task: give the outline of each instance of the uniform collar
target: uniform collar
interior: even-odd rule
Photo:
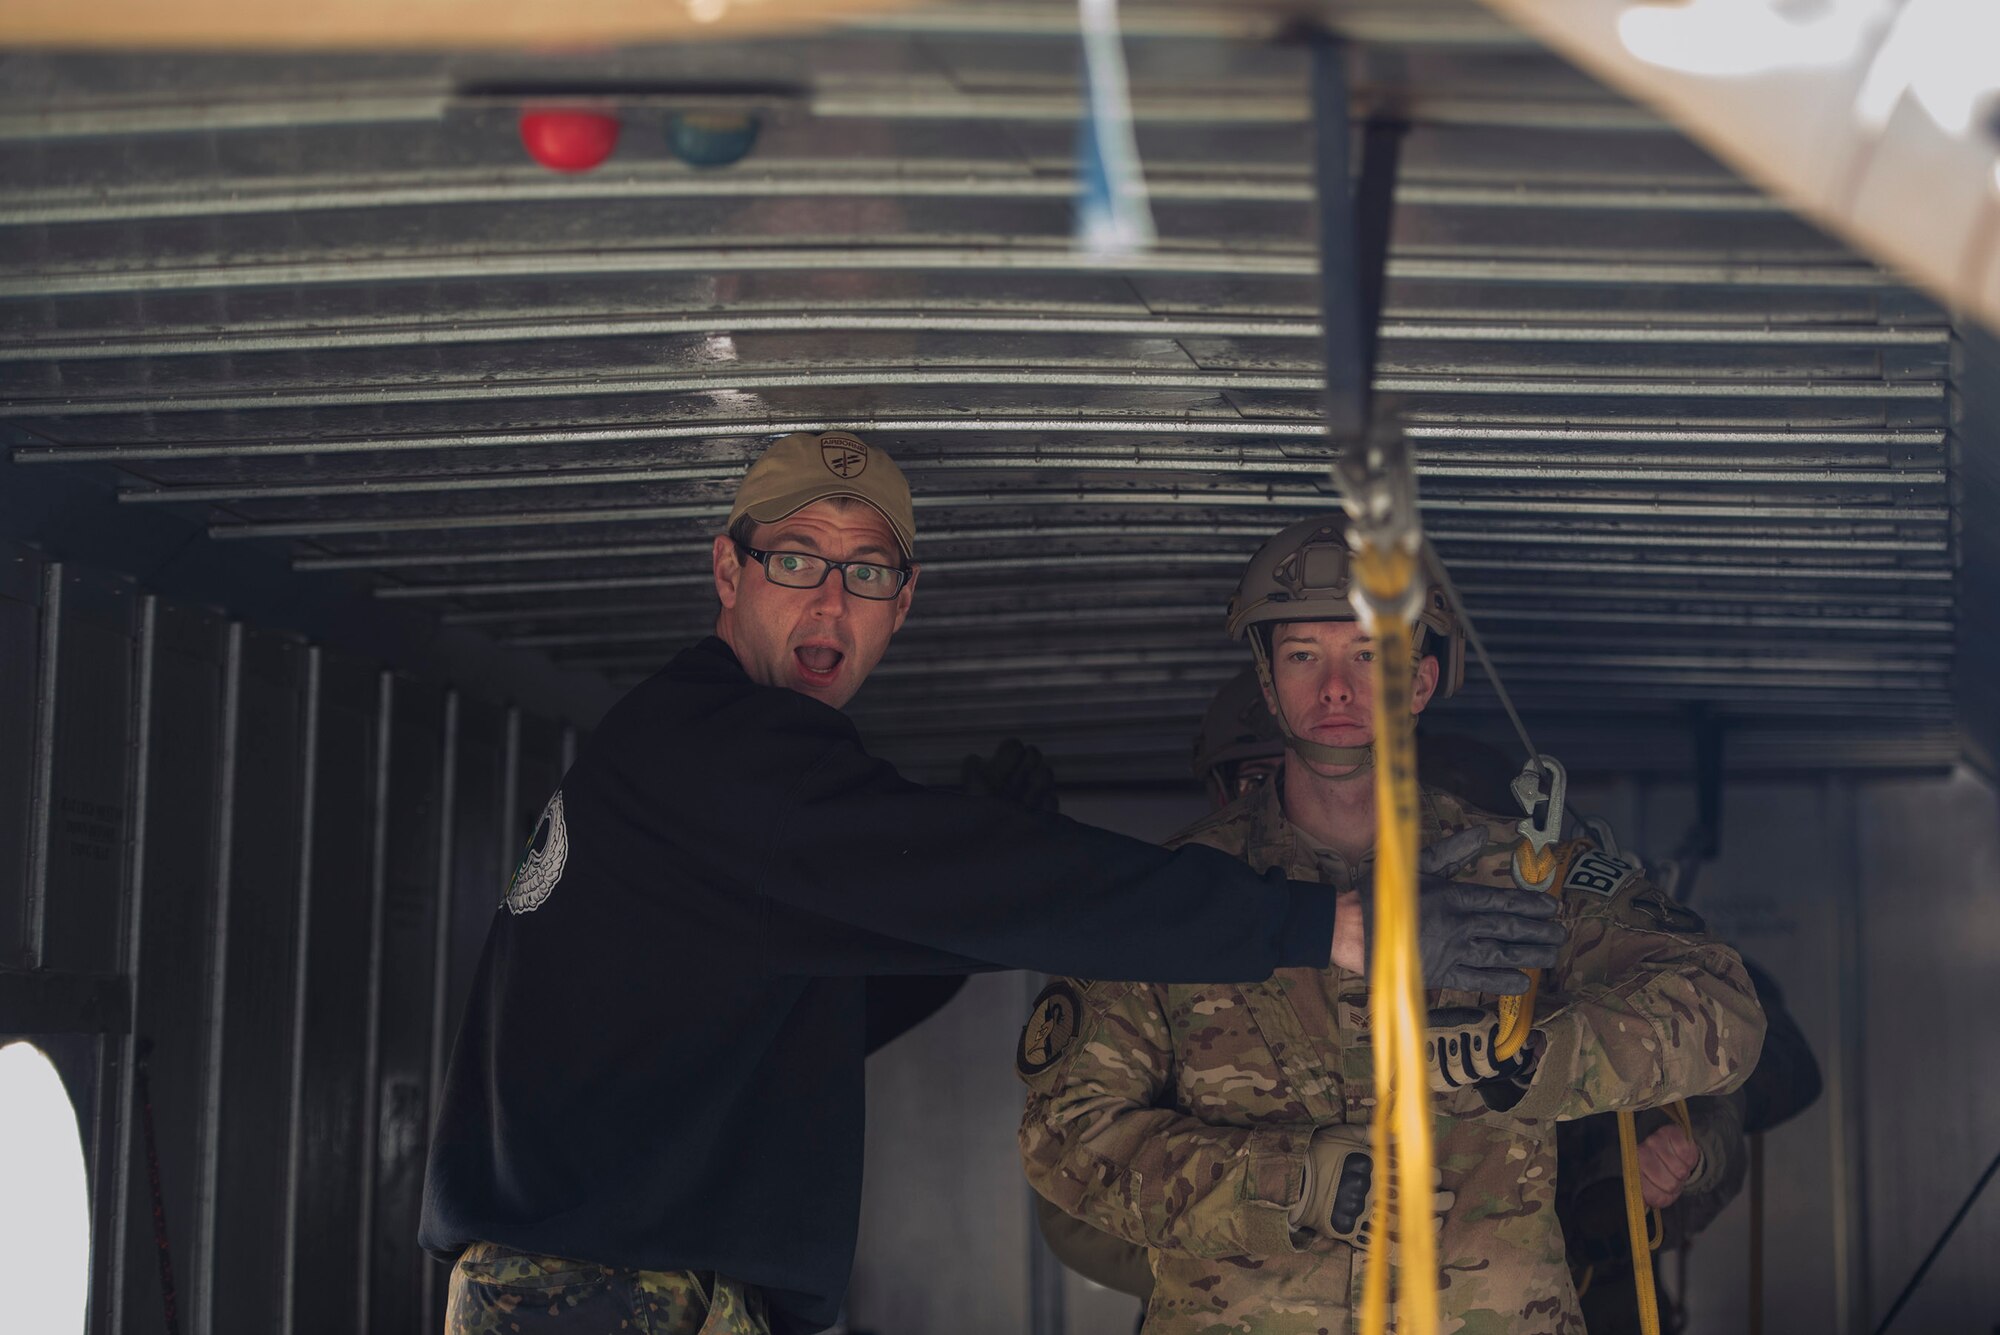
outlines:
[[[1296,879],[1339,880],[1347,873],[1357,874],[1374,863],[1373,849],[1350,867],[1347,857],[1322,845],[1286,818],[1281,801],[1282,771],[1258,791],[1252,800],[1249,851],[1252,864],[1260,868],[1281,867]],[[1449,823],[1440,803],[1451,804],[1449,796],[1433,788],[1420,789],[1420,848],[1446,836]]]

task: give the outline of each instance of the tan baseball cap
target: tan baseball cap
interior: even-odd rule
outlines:
[[[809,433],[797,431],[774,442],[747,471],[739,487],[729,519],[730,527],[746,516],[759,523],[777,522],[819,500],[849,496],[869,504],[886,518],[906,559],[913,557],[914,518],[911,494],[900,468],[884,453],[846,432]]]

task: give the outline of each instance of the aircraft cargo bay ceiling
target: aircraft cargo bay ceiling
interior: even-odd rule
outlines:
[[[1122,7],[1137,136],[1160,241],[1134,259],[1104,263],[1072,248],[1079,51],[1072,5],[963,3],[905,10],[822,34],[565,56],[12,53],[0,59],[1,438],[23,469],[116,469],[126,508],[177,507],[219,543],[284,551],[297,571],[340,572],[379,598],[629,684],[711,623],[707,550],[744,463],[778,432],[841,427],[891,451],[916,488],[922,574],[915,613],[854,710],[881,750],[934,777],[1010,732],[1039,742],[1074,782],[1181,779],[1194,722],[1212,690],[1248,659],[1222,635],[1222,607],[1246,555],[1279,524],[1335,504],[1319,417],[1320,353],[1307,51],[1281,39],[1278,7],[1128,2]],[[1684,768],[1693,709],[1724,721],[1735,765],[1949,764],[1959,749],[1953,723],[1954,554],[1946,314],[1732,176],[1680,134],[1469,3],[1390,1],[1323,8],[1353,41],[1355,109],[1407,118],[1380,344],[1377,403],[1405,423],[1419,459],[1423,514],[1538,741],[1579,767]],[[557,175],[526,156],[515,121],[533,91],[615,93],[624,123],[614,154],[591,173]],[[762,132],[736,165],[691,167],[669,145],[672,113],[753,110]],[[1491,732],[1496,696],[1478,667],[1444,713]]]

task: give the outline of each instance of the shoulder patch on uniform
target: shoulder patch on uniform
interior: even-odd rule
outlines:
[[[514,876],[504,901],[510,912],[517,915],[533,911],[544,903],[560,879],[566,863],[568,847],[562,792],[559,788],[549,800]]]
[[[1081,1004],[1075,988],[1067,981],[1057,980],[1045,987],[1035,999],[1030,1015],[1022,1030],[1017,1053],[1017,1070],[1025,1078],[1041,1074],[1060,1059],[1080,1028]]]
[[[1639,869],[1635,863],[1611,856],[1599,849],[1592,848],[1584,852],[1573,861],[1563,883],[1563,892],[1584,891],[1606,897],[1613,896],[1635,876]]]
[[[1649,885],[1631,899],[1627,907],[1627,919],[1635,925],[1685,935],[1706,931],[1706,923],[1696,911],[1674,899],[1663,888]]]

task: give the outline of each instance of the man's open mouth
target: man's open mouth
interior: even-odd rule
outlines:
[[[834,674],[845,655],[839,650],[823,646],[802,646],[794,650],[795,657],[809,677],[828,678]]]

